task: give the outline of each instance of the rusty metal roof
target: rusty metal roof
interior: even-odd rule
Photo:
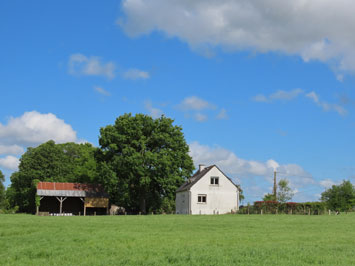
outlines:
[[[68,183],[46,182],[39,182],[37,185],[37,195],[42,196],[55,196],[78,197],[109,197],[107,193],[106,193],[101,185],[97,185],[78,183]]]

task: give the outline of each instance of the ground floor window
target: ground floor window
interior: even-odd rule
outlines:
[[[206,203],[207,201],[207,195],[203,194],[199,194],[198,197],[198,203]]]

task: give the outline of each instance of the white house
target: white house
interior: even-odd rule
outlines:
[[[233,212],[239,210],[239,188],[232,181],[229,177],[228,177],[215,165],[208,166],[200,165],[198,171],[181,186],[176,190],[176,214],[223,214]]]

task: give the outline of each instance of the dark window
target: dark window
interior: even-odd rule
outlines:
[[[211,177],[211,185],[218,185],[219,183],[219,177]]]
[[[206,198],[207,200],[207,195],[198,195],[198,203],[206,203],[207,202]]]

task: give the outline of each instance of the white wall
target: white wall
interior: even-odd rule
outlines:
[[[176,193],[176,213],[179,214],[189,214],[189,191],[184,191]]]
[[[228,213],[239,210],[239,192],[236,186],[226,177],[219,171],[217,167],[213,167],[208,173],[195,184],[191,187],[190,191],[191,199],[191,214],[223,214]],[[198,194],[207,194],[207,203],[198,203]],[[211,185],[210,180],[211,176],[219,176],[219,185]]]

